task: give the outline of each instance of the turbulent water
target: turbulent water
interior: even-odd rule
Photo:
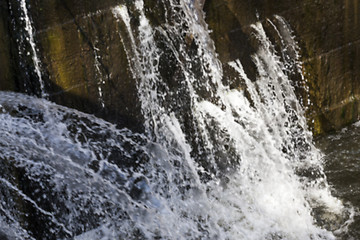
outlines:
[[[348,228],[348,229],[341,239],[360,239],[360,218],[359,214],[360,202],[359,196],[360,190],[359,178],[360,174],[359,162],[360,156],[359,146],[360,140],[360,121],[336,133],[333,133],[316,139],[316,144],[324,153],[324,163],[325,167],[324,169],[328,178],[329,184],[333,185],[334,194],[345,202],[345,204],[354,206],[357,210],[354,217],[354,221]]]
[[[129,61],[129,67],[138,84],[138,94],[144,119],[144,133],[135,133],[86,114],[54,104],[45,100],[14,93],[0,92],[0,163],[2,171],[0,175],[0,235],[9,239],[262,239],[334,239],[345,231],[351,220],[351,208],[343,206],[342,202],[331,195],[323,169],[322,154],[313,146],[311,134],[308,130],[301,105],[295,96],[291,73],[301,74],[296,43],[286,22],[279,16],[270,24],[278,34],[284,49],[279,54],[268,39],[261,21],[251,26],[254,40],[259,47],[252,58],[258,72],[257,81],[251,81],[247,76],[239,59],[228,63],[242,83],[242,88],[230,88],[223,80],[223,67],[217,57],[205,23],[190,1],[168,1],[166,7],[166,24],[154,28],[147,19],[143,0],[136,0],[133,5],[118,5],[111,10],[122,31],[119,32]],[[163,67],[171,63],[172,73]],[[139,20],[136,26],[130,19],[134,17]],[[171,76],[164,79],[164,71]]]

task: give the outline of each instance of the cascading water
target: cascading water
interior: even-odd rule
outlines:
[[[42,78],[41,68],[41,64],[40,60],[38,56],[37,50],[34,38],[34,29],[28,11],[26,3],[26,0],[20,0],[20,7],[22,11],[23,14],[22,19],[24,21],[25,25],[25,29],[27,34],[26,39],[28,42],[30,46],[31,52],[27,52],[27,55],[32,55],[32,59],[34,66],[34,70],[37,76],[39,85],[40,85],[40,96],[42,97],[46,97],[47,95],[45,91],[44,82]],[[25,49],[19,49],[20,53],[18,54],[22,55],[21,51],[27,50]]]
[[[295,95],[289,72],[296,71],[300,74],[296,44],[286,23],[280,16],[272,25],[288,49],[284,49],[282,59],[278,56],[260,22],[252,26],[253,37],[259,48],[252,57],[258,72],[257,80],[253,82],[247,77],[240,60],[228,62],[243,82],[244,89],[232,89],[222,81],[223,71],[204,22],[192,1],[164,1],[166,23],[160,26],[151,26],[142,0],[137,0],[132,4],[115,6],[111,11],[123,30],[119,32],[128,58],[131,71],[138,84],[138,93],[144,118],[145,133],[141,134],[122,129],[95,117],[39,99],[20,94],[0,92],[0,161],[2,171],[0,177],[0,234],[10,239],[213,239],[332,239],[349,225],[351,211],[345,208],[340,201],[331,196],[322,167],[321,154],[313,145],[301,107]],[[295,58],[291,58],[289,52],[295,53]],[[135,24],[130,18],[138,18]]]
[[[94,48],[94,58],[95,56],[94,62],[95,62],[94,66],[96,70],[96,74],[98,79],[99,79],[97,84],[98,86],[99,101],[101,105],[102,108],[106,107],[105,106],[104,99],[103,86],[105,83],[104,77],[102,74],[100,67],[101,65],[99,61],[100,57],[98,53],[99,49],[98,50],[95,46]]]

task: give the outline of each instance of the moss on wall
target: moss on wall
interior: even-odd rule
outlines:
[[[78,41],[78,34],[68,34],[64,36],[64,33],[61,26],[56,26],[46,31],[46,43],[42,45],[46,53],[48,59],[46,63],[48,63],[51,74],[52,80],[56,82],[54,83],[59,86],[65,90],[72,91],[73,93],[82,94],[75,86],[80,86],[82,81],[78,81],[83,79],[82,72],[78,65],[79,59],[71,61],[67,61],[67,49],[71,47],[66,44],[73,44],[75,45]],[[71,40],[66,41],[65,37],[68,37],[71,36]]]

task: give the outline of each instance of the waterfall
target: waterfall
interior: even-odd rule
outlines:
[[[179,28],[170,24],[165,28],[153,29],[145,17],[143,2],[139,0],[135,3],[140,23],[138,28],[131,27],[128,9],[124,5],[114,8],[114,16],[120,19],[126,27],[129,36],[123,38],[132,39],[126,50],[130,58],[136,56],[135,61],[129,63],[139,82],[139,93],[148,128],[153,131],[150,135],[155,135],[153,139],[161,144],[166,144],[166,149],[170,149],[175,145],[180,147],[182,157],[189,169],[182,169],[184,176],[177,176],[180,169],[176,169],[177,174],[175,178],[185,179],[189,176],[196,179],[192,184],[203,193],[207,192],[209,200],[212,190],[225,196],[228,188],[234,195],[241,192],[237,199],[222,200],[230,210],[229,206],[242,206],[237,209],[241,214],[234,214],[231,224],[229,214],[223,219],[213,216],[217,221],[221,221],[229,229],[234,229],[230,236],[235,239],[257,239],[266,238],[269,230],[294,239],[303,239],[322,235],[332,238],[330,233],[326,233],[315,226],[311,213],[316,204],[333,207],[332,211],[339,214],[344,210],[339,200],[332,197],[324,179],[320,153],[313,146],[310,132],[308,131],[303,111],[295,95],[291,81],[286,74],[291,59],[287,58],[288,62],[282,63],[276,54],[260,22],[253,26],[255,37],[259,43],[259,51],[252,57],[259,72],[259,79],[254,83],[249,80],[244,72],[239,60],[228,63],[237,70],[244,81],[251,99],[245,98],[243,91],[231,89],[221,83],[222,68],[215,56],[206,27],[197,21],[196,13],[183,2],[179,2],[184,16],[177,25],[187,25],[188,29]],[[190,104],[190,114],[193,118],[195,135],[188,136],[184,127],[178,124],[183,121],[178,119],[175,107],[168,103],[167,96],[171,88],[159,74],[159,59],[162,53],[154,39],[155,34],[161,34],[167,37],[166,41],[176,57],[177,64],[184,74],[182,81]],[[186,41],[175,47],[169,33],[174,33],[175,28],[185,32],[175,34],[178,36],[191,34],[198,45],[197,56],[200,56],[201,74],[204,79],[196,79],[196,74],[188,67],[193,59],[186,51]],[[195,151],[187,143],[197,141],[194,137],[207,144],[201,160],[191,156]],[[283,19],[277,15],[279,21],[291,42],[296,62],[299,57],[295,43]],[[320,177],[309,180],[296,174],[309,169],[318,173]],[[212,177],[212,181],[206,185],[195,186],[201,181],[201,172]],[[221,194],[211,183],[224,184],[226,189]],[[209,92],[207,99],[200,95],[204,89]],[[294,62],[296,70],[301,74],[300,63]],[[209,208],[217,208],[206,202],[201,204]],[[263,229],[254,233],[246,228]],[[241,221],[243,214],[250,218]],[[215,169],[203,169],[205,165]],[[172,2],[168,4],[175,7],[176,3]],[[237,233],[238,229],[243,230],[242,234]],[[221,176],[224,171],[228,176]],[[251,210],[255,205],[257,210]],[[274,190],[273,184],[278,185]],[[276,29],[281,37],[280,31]]]
[[[163,0],[165,24],[151,24],[143,0],[112,7],[112,13],[117,22],[120,36],[137,89],[144,121],[144,132],[137,133],[76,110],[57,105],[46,100],[9,92],[0,92],[0,190],[0,234],[10,239],[250,239],[336,239],[335,234],[343,232],[351,221],[351,210],[331,194],[323,171],[322,154],[313,146],[311,133],[308,129],[303,108],[296,95],[292,74],[302,74],[298,48],[291,30],[283,18],[276,16],[277,21],[269,23],[284,44],[281,53],[276,51],[260,21],[251,26],[251,35],[257,48],[252,58],[257,71],[256,81],[247,76],[240,58],[226,63],[234,70],[242,85],[234,89],[223,81],[224,71],[206,25],[199,11],[190,0]],[[27,26],[30,36],[29,41],[34,43],[32,28]],[[34,44],[33,55],[35,68],[37,57]],[[103,95],[100,81],[98,82],[100,99]],[[95,69],[98,54],[95,47]]]
[[[20,7],[23,14],[22,19],[24,21],[25,25],[25,29],[27,33],[26,39],[30,45],[31,53],[29,52],[28,51],[27,55],[32,55],[32,60],[33,62],[36,75],[37,75],[40,86],[40,95],[41,97],[45,97],[48,95],[45,91],[44,82],[42,78],[41,67],[41,63],[38,54],[34,38],[34,33],[35,33],[30,16],[29,15],[28,10],[26,4],[26,0],[20,0]],[[18,51],[22,51],[26,49],[21,49]]]

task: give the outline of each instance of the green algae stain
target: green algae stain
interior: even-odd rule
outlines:
[[[79,96],[84,96],[84,77],[84,73],[82,69],[82,59],[79,52],[80,44],[79,36],[76,30],[73,26],[69,29],[69,25],[64,31],[64,27],[55,25],[46,32],[46,46],[47,48],[46,53],[49,59],[50,70],[50,75],[53,82],[63,90]]]
[[[55,26],[48,31],[47,36],[48,43],[49,49],[49,53],[51,60],[51,65],[52,71],[55,77],[56,84],[63,88],[63,89],[67,89],[71,87],[69,80],[70,77],[68,73],[67,68],[65,61],[65,56],[64,56],[66,52],[64,38],[63,33],[60,26]]]
[[[319,117],[315,117],[313,120],[313,133],[315,136],[318,135],[322,134],[324,132],[321,121]]]

